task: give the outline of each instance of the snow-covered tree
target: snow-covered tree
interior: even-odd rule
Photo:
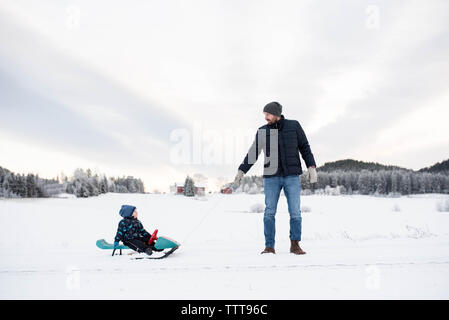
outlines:
[[[184,195],[187,196],[194,196],[195,194],[195,187],[193,179],[188,176],[185,181],[184,188]]]

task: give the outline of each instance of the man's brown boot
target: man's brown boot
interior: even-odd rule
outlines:
[[[302,250],[298,242],[300,241],[295,240],[291,240],[291,243],[290,252],[299,255],[306,254],[306,252]]]
[[[262,253],[260,254],[271,253],[275,254],[275,249],[273,248],[267,247],[263,250],[265,251],[260,252]]]

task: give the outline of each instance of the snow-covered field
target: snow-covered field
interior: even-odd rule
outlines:
[[[425,195],[395,198],[382,198],[366,196],[302,196],[303,215],[303,240],[301,244],[307,255],[297,256],[290,254],[288,237],[289,219],[285,197],[280,198],[277,217],[276,255],[259,255],[264,246],[263,225],[263,213],[250,213],[252,205],[265,202],[263,195],[229,195],[213,194],[197,199],[171,195],[150,195],[108,194],[96,198],[80,199],[62,199],[0,200],[0,299],[7,299],[202,299],[449,299],[449,212],[438,212],[437,203],[447,200],[448,195]],[[179,250],[166,260],[131,260],[129,255],[110,257],[111,252],[98,249],[95,245],[96,239],[105,238],[112,243],[120,217],[118,212],[122,203],[138,206],[139,218],[149,232],[159,228],[159,234],[174,238],[182,244]]]

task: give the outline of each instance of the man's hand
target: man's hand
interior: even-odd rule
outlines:
[[[234,181],[234,185],[235,185],[239,186],[244,175],[244,172],[242,170],[238,170],[238,172],[236,176]]]
[[[309,181],[312,185],[312,183],[317,183],[317,172],[315,166],[312,166],[308,168]]]
[[[119,242],[115,241],[114,244],[114,249],[117,249],[119,246]]]

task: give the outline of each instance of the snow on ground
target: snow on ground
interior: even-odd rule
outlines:
[[[240,194],[228,195],[214,194],[198,199],[172,195],[107,194],[99,197],[84,199],[22,199],[0,200],[0,299],[9,299],[267,299],[449,299],[449,212],[437,212],[437,203],[446,200],[448,195],[425,195],[395,198],[387,198],[364,196],[301,196],[301,205],[310,209],[303,213],[303,240],[301,244],[307,255],[296,256],[289,253],[289,218],[285,196],[280,198],[277,216],[276,255],[259,255],[264,246],[263,225],[263,213],[250,212],[253,205],[264,204],[264,196]],[[105,238],[112,243],[120,218],[118,212],[122,203],[138,206],[139,218],[149,232],[159,228],[159,235],[167,235],[183,244],[171,257],[161,260],[131,260],[129,255],[110,257],[111,252],[98,249],[95,245],[96,239]]]

